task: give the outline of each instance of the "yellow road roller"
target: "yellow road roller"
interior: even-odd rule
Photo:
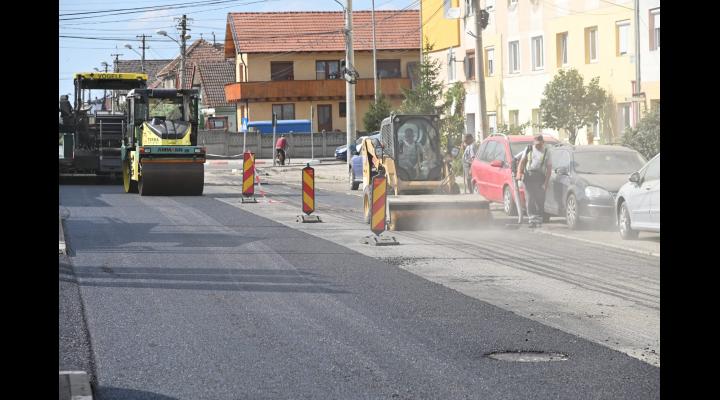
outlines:
[[[149,195],[176,195],[197,196],[202,195],[204,187],[204,165],[206,158],[205,148],[197,145],[198,115],[198,91],[194,89],[190,90],[166,89],[136,89],[128,92],[126,98],[128,121],[121,150],[124,189],[126,193],[138,193],[142,196]]]
[[[469,228],[486,226],[491,218],[488,201],[482,196],[475,194],[460,194],[451,163],[453,157],[451,153],[441,151],[440,139],[437,127],[439,120],[438,115],[408,115],[392,114],[382,121],[380,138],[366,138],[361,145],[360,155],[363,159],[364,218],[366,223],[370,223],[372,206],[372,178],[377,174],[384,174],[387,178],[387,213],[389,217],[388,228],[392,230],[427,230],[439,228]]]

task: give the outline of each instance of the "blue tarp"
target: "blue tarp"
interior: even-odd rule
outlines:
[[[292,132],[294,134],[309,134],[311,129],[311,120],[278,120],[277,122],[276,133],[288,133]],[[272,121],[253,121],[247,123],[248,131],[258,130],[263,134],[272,134]]]

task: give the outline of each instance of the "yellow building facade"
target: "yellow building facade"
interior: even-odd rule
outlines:
[[[634,54],[635,50],[633,1],[602,2],[595,0],[553,0],[545,1],[523,0],[485,0],[479,5],[489,12],[489,23],[482,35],[486,106],[490,133],[495,132],[504,125],[519,125],[527,122],[538,123],[540,116],[540,103],[545,85],[552,80],[559,69],[576,68],[588,83],[594,77],[599,77],[600,86],[605,89],[610,98],[599,124],[580,130],[576,144],[618,142],[626,124],[634,125],[645,105],[633,102],[635,78]],[[443,43],[445,47],[432,49],[431,56],[441,64],[441,78],[446,86],[459,82],[464,84],[467,94],[465,107],[467,131],[480,136],[480,121],[477,111],[477,80],[468,69],[474,62],[475,40],[475,14],[470,8],[471,0],[450,3],[460,9],[460,13],[436,13],[423,27],[423,38],[433,43]],[[649,103],[655,95],[659,104],[659,71],[657,81],[643,83],[643,90]],[[565,133],[530,126],[524,129],[524,134],[543,133],[566,139]],[[423,20],[426,12],[432,13],[439,6],[447,6],[447,2],[427,0],[422,2]],[[457,23],[456,27],[446,21]]]

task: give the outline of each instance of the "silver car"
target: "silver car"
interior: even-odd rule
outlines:
[[[629,182],[625,183],[618,192],[615,204],[615,208],[620,233],[623,239],[632,239],[637,238],[639,231],[660,232],[660,154],[658,154],[637,172],[633,172],[628,178]]]

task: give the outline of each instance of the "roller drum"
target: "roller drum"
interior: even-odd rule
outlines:
[[[160,195],[197,196],[202,195],[204,187],[204,165],[200,163],[185,164],[171,163],[166,164],[160,163],[147,163],[142,166],[142,174],[138,187],[139,191],[141,195]]]

